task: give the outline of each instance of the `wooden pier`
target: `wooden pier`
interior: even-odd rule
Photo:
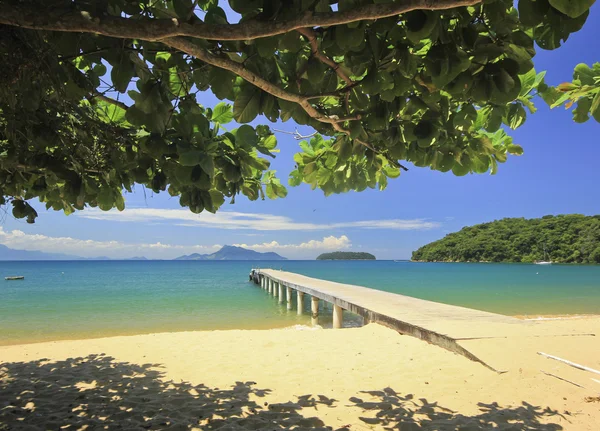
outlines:
[[[311,295],[311,320],[313,325],[317,325],[319,320],[319,300],[333,304],[333,328],[343,327],[343,311],[346,310],[363,317],[365,323],[377,323],[395,330],[402,334],[409,335],[462,355],[495,371],[504,371],[492,362],[497,358],[486,358],[478,354],[476,340],[499,338],[548,336],[547,331],[541,329],[537,323],[497,314],[424,300],[365,287],[317,279],[289,272],[269,269],[261,269],[251,271],[250,279],[277,297],[280,304],[286,303],[288,309],[292,310],[292,299],[295,290],[297,301],[297,313],[302,314],[304,307],[304,295]],[[551,336],[580,335],[593,335],[593,334],[559,333]]]

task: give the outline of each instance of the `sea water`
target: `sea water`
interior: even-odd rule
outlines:
[[[359,285],[429,300],[511,315],[600,314],[600,266],[561,265],[424,263],[384,261],[278,261],[266,262],[232,261],[39,261],[35,262],[0,262],[0,276],[24,275],[23,281],[0,281],[0,345],[51,340],[85,338],[170,331],[279,328],[310,324],[309,313],[299,316],[295,309],[289,311],[274,298],[248,280],[251,268],[281,269],[323,279]],[[331,309],[326,307],[322,312],[324,326],[331,325]],[[357,324],[359,319],[348,314],[344,319],[350,324]],[[306,299],[305,307],[311,306]]]

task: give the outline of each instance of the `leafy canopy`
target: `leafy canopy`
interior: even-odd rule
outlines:
[[[404,168],[402,161],[456,175],[495,172],[510,154],[523,154],[505,130],[519,128],[535,110],[534,95],[539,94],[552,105],[579,100],[574,119],[583,122],[589,112],[599,119],[598,67],[578,66],[572,87],[549,88],[534,68],[535,47],[556,49],[585,23],[593,0],[435,0],[390,1],[380,0],[230,0],[228,4],[241,18],[232,25],[219,0],[1,0],[0,13],[0,191],[13,205],[13,215],[33,222],[37,215],[27,201],[36,197],[48,207],[68,213],[88,207],[124,209],[123,190],[131,191],[136,182],[156,192],[167,191],[193,212],[215,211],[229,198],[242,194],[250,199],[286,197],[287,189],[269,168],[278,141],[267,125],[252,126],[257,118],[311,126],[316,133],[300,146],[288,183],[293,187],[305,182],[329,194],[369,188],[385,189],[389,178],[397,178]],[[212,91],[222,102],[212,108],[202,105],[202,92]]]

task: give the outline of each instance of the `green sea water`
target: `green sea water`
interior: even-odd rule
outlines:
[[[172,331],[230,329],[254,329],[309,325],[310,315],[298,316],[295,310],[289,311],[263,290],[248,281],[248,273],[254,267],[281,269],[323,279],[355,284],[440,302],[511,315],[576,314],[600,314],[600,266],[576,266],[560,265],[419,263],[384,261],[297,261],[263,262],[221,261],[217,262],[169,261],[45,261],[41,262],[0,262],[0,276],[25,275],[24,281],[0,281],[0,345],[28,342]],[[330,324],[331,309],[323,309],[324,325]],[[351,325],[359,323],[358,318],[348,315],[344,319]]]

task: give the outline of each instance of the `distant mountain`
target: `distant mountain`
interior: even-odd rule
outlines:
[[[69,255],[57,253],[47,253],[39,251],[20,250],[12,249],[4,245],[0,244],[0,260],[6,261],[7,260],[81,260],[82,258],[78,256]]]
[[[135,256],[127,259],[128,260],[134,260],[143,261],[150,260],[144,256]]]
[[[217,252],[210,254],[200,254],[196,253],[188,255],[180,256],[174,260],[287,260],[287,258],[283,257],[276,253],[270,252],[262,253],[240,247],[225,245]]]

